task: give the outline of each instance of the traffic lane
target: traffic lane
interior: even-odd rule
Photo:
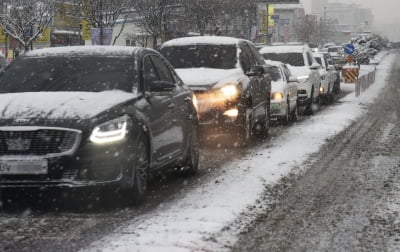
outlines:
[[[289,178],[266,192],[268,198],[274,203],[269,210],[259,217],[254,226],[249,227],[250,231],[242,235],[232,251],[378,251],[397,251],[400,247],[398,207],[390,210],[387,203],[391,200],[391,196],[400,194],[398,183],[400,176],[400,123],[398,119],[400,114],[400,81],[400,65],[398,61],[385,90],[376,103],[369,107],[369,112],[327,143],[305,166],[309,167],[306,172]]]
[[[254,150],[261,147],[268,148],[271,144],[271,140],[283,134],[286,128],[295,126],[295,122],[286,126],[278,125],[270,129],[270,135],[266,138],[256,138],[246,147],[236,147],[234,138],[226,134],[202,136],[202,140],[199,175],[192,177],[184,177],[167,174],[162,174],[156,177],[150,184],[147,202],[139,206],[131,206],[117,197],[115,193],[108,191],[85,190],[81,192],[63,191],[40,192],[38,196],[31,197],[30,193],[17,195],[14,201],[4,206],[0,211],[0,236],[5,239],[0,240],[0,250],[10,249],[22,251],[28,249],[47,251],[61,250],[66,251],[74,251],[89,244],[127,222],[153,210],[159,206],[167,203],[178,197],[183,197],[190,188],[200,185],[228,171],[223,168],[225,163],[243,158]],[[299,121],[307,120],[310,116],[300,116]]]
[[[229,172],[224,169],[224,163],[243,158],[257,148],[261,146],[268,147],[271,139],[279,136],[286,127],[275,127],[271,129],[269,137],[257,139],[244,148],[239,148],[227,143],[232,139],[229,135],[216,135],[202,140],[208,143],[201,146],[200,167],[198,175],[191,177],[176,176],[175,174],[164,174],[156,176],[149,186],[148,198],[144,204],[137,206],[133,206],[124,202],[112,192],[108,191],[86,190],[76,192],[68,190],[25,192],[14,195],[13,201],[3,205],[0,210],[0,251],[75,251],[86,246],[130,221],[135,219],[178,197],[184,197],[189,189],[200,185],[217,177],[222,173]]]

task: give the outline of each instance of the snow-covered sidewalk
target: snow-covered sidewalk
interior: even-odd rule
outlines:
[[[341,104],[330,106],[309,119],[299,122],[285,130],[280,136],[269,140],[268,147],[263,146],[256,149],[246,158],[228,163],[223,169],[225,173],[198,187],[194,188],[183,197],[161,205],[156,209],[134,219],[126,226],[90,245],[85,251],[169,251],[173,252],[186,251],[224,251],[236,241],[237,235],[246,224],[252,220],[256,214],[264,210],[266,202],[262,200],[265,186],[277,183],[281,178],[298,169],[305,169],[302,165],[312,153],[316,152],[325,141],[347,127],[365,111],[367,103],[372,103],[386,83],[385,79],[391,69],[391,65],[395,56],[390,54],[377,67],[376,81],[368,90],[359,97],[355,97],[353,84],[353,92],[341,99]]]

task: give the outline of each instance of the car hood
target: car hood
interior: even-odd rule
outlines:
[[[289,65],[288,66],[288,67],[292,74],[298,77],[309,76],[310,76],[312,72],[309,68],[310,67],[305,66],[297,67]]]
[[[206,90],[206,89],[222,87],[224,85],[228,83],[233,83],[244,82],[242,81],[249,78],[243,74],[242,70],[238,68],[232,69],[223,69],[201,68],[189,68],[185,69],[176,69],[176,71],[186,85],[193,90]]]
[[[137,97],[133,94],[121,91],[104,91],[102,92],[38,92],[16,93],[6,93],[0,94],[0,119],[4,120],[11,119],[60,120],[72,119],[77,120],[83,120],[92,118],[101,113],[117,105]]]
[[[272,81],[271,84],[271,93],[279,92],[283,92],[284,88],[286,84],[285,82],[281,80],[282,81]]]

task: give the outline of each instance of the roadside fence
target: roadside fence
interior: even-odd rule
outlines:
[[[360,94],[370,87],[374,82],[375,81],[376,71],[376,66],[373,71],[369,72],[369,73],[358,78],[357,79],[355,83],[355,93],[356,97],[360,96]]]

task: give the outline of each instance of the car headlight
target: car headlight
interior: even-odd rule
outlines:
[[[272,99],[275,100],[279,100],[283,99],[283,94],[280,92],[276,92],[272,94]]]
[[[224,96],[228,99],[233,99],[237,97],[239,93],[239,92],[236,85],[230,84],[223,86],[220,90]]]
[[[324,93],[325,91],[324,87],[320,86],[320,93]]]
[[[122,116],[122,117],[111,120],[100,125],[95,127],[92,132],[90,137],[90,141],[97,144],[105,144],[117,142],[123,140],[126,136],[128,132],[127,127],[130,120],[128,116]]]
[[[199,110],[198,107],[198,102],[197,98],[195,94],[193,94],[192,97],[192,101],[193,105],[198,113]]]

